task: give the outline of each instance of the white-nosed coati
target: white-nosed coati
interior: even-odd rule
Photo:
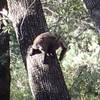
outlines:
[[[32,46],[32,50],[31,55],[35,54],[36,51],[40,51],[40,52],[44,53],[44,63],[46,59],[47,54],[48,55],[52,55],[50,56],[56,57],[56,51],[60,46],[62,49],[62,50],[60,54],[59,60],[61,61],[62,60],[67,49],[65,47],[62,41],[60,40],[54,35],[48,32],[44,32],[46,33],[43,33],[37,36],[34,41]]]

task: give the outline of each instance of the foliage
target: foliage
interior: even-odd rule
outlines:
[[[100,71],[99,73],[100,67],[100,60],[99,58],[100,48],[98,44],[98,38],[96,34],[96,30],[94,25],[89,16],[86,9],[85,9],[82,1],[78,0],[50,0],[47,2],[45,1],[47,5],[45,6],[44,4],[44,9],[47,20],[48,25],[51,31],[56,33],[63,37],[66,42],[66,46],[69,41],[68,50],[64,59],[62,62],[62,69],[64,73],[65,80],[68,87],[69,88],[72,99],[73,100],[99,100],[100,88],[99,83],[100,85]]]
[[[60,35],[66,41],[66,46],[68,47],[68,51],[66,53],[65,57],[61,63],[62,69],[64,73],[65,80],[71,95],[72,99],[73,100],[99,100],[100,96],[100,48],[98,44],[97,36],[95,33],[95,27],[88,14],[86,9],[84,8],[83,3],[81,0],[41,0],[46,17],[47,23],[49,27],[50,31],[54,32]],[[11,47],[11,70],[12,76],[11,95],[11,100],[31,100],[31,96],[29,87],[28,86],[28,82],[26,72],[22,62],[19,49],[19,45],[17,44],[14,32],[11,32],[11,39],[10,43]]]
[[[11,81],[12,79],[11,84],[11,100],[32,100],[32,98],[28,83],[28,80],[27,73],[23,64],[22,59],[20,53],[19,46],[17,42],[15,37],[15,33],[12,31],[11,39],[10,44],[10,49],[11,47],[10,53],[11,51],[10,55],[11,53],[11,77],[12,75]]]

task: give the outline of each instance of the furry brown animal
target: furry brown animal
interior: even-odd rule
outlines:
[[[44,55],[44,63],[46,60],[46,56],[48,55],[52,55],[50,56],[56,57],[56,51],[60,46],[62,49],[62,50],[60,54],[59,60],[61,61],[62,60],[67,49],[65,47],[62,41],[58,39],[57,38],[56,36],[48,32],[44,32],[46,33],[43,33],[37,36],[34,41],[32,46],[32,50],[31,55],[35,54],[33,53],[37,51],[35,50],[37,50],[41,51]]]

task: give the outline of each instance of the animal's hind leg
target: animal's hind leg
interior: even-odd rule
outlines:
[[[61,51],[59,59],[61,61],[63,59],[66,52],[65,48],[64,50]]]

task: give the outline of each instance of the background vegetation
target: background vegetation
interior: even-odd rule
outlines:
[[[86,10],[82,1],[80,0],[41,0],[42,2],[48,26],[51,32],[54,32],[62,36],[66,43],[69,42],[68,49],[64,58],[62,62],[61,61],[62,70],[64,74],[65,80],[71,95],[72,99],[73,100],[99,100],[100,96],[100,48],[98,44],[97,36],[95,31],[95,27],[89,16],[89,15]],[[26,72],[24,67],[23,64],[20,53],[19,46],[16,40],[15,34],[11,26],[12,25],[8,25],[4,28],[11,32],[11,39],[10,44],[11,48],[10,53],[11,51],[11,72],[12,76],[11,89],[11,100],[32,100],[30,90],[28,84],[28,80]]]

